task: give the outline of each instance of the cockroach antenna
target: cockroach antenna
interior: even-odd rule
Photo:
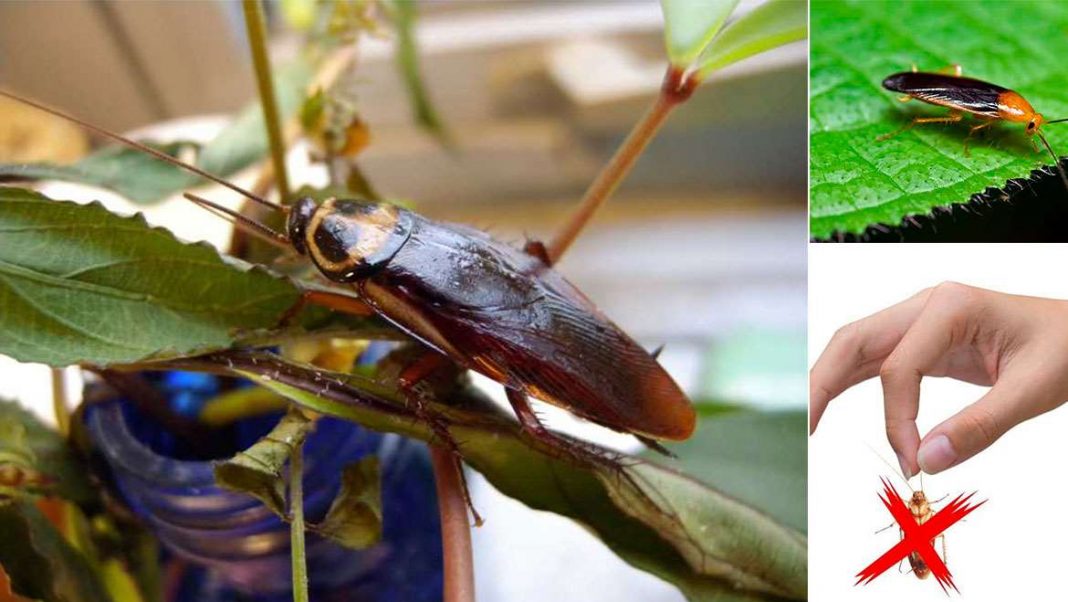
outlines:
[[[284,250],[293,250],[289,239],[284,235],[268,227],[237,212],[201,197],[190,193],[183,193],[184,197],[201,207],[225,219],[229,217],[227,221],[231,221],[235,226],[271,244]]]
[[[1068,189],[1068,176],[1063,168],[1060,160],[1055,153],[1042,132],[1036,129],[1036,133],[1038,133],[1043,143],[1051,155],[1054,161],[1054,165],[1058,171],[1067,191]],[[1063,118],[1059,119],[1045,121],[1045,124],[1068,122],[1068,118]]]
[[[894,468],[891,463],[886,460],[877,450],[869,444],[865,443],[869,450],[892,471],[894,475],[899,477],[911,493],[915,493],[915,491],[898,468]],[[922,471],[921,473],[921,491],[922,489]]]
[[[284,206],[266,200],[241,187],[190,164],[186,163],[149,146],[132,140],[121,135],[92,124],[59,110],[7,91],[0,89],[0,95],[28,105],[47,113],[76,124],[88,130],[106,137],[126,146],[146,153],[164,162],[174,165],[232,190],[253,201],[277,211],[285,213],[289,210]]]

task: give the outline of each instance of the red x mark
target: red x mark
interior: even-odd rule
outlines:
[[[897,492],[885,478],[881,478],[884,485],[884,495],[880,495],[880,499],[899,525],[903,533],[901,541],[857,574],[857,581],[855,585],[870,583],[878,576],[913,552],[919,554],[935,576],[944,591],[948,594],[947,585],[960,593],[953,581],[949,570],[932,546],[933,539],[952,525],[986,502],[971,505],[967,503],[975,494],[959,495],[940,511],[923,524],[918,524]]]

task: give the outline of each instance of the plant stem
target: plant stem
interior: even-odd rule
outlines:
[[[660,91],[653,105],[634,127],[609,161],[601,170],[587,190],[575,212],[546,247],[551,263],[555,263],[573,243],[595,213],[612,194],[630,171],[648,144],[655,136],[673,109],[688,99],[699,82],[696,77],[672,66],[668,71]]]
[[[434,470],[441,524],[444,561],[444,602],[474,602],[475,598],[474,576],[470,530],[466,504],[460,479],[459,467],[456,463],[451,451],[433,443],[429,447]]]
[[[51,381],[53,396],[53,408],[58,432],[64,437],[68,436],[70,429],[70,412],[68,402],[68,393],[65,378],[65,370],[62,368],[51,368]]]
[[[256,75],[258,89],[269,139],[272,161],[281,199],[283,203],[288,199],[290,191],[285,162],[285,146],[281,130],[280,119],[274,91],[273,80],[267,48],[265,20],[260,0],[243,0],[243,6],[250,47]]]
[[[309,602],[305,547],[305,524],[303,510],[302,458],[303,454],[303,441],[294,446],[290,460],[290,512],[292,516],[291,527],[291,553],[293,592],[294,602]]]

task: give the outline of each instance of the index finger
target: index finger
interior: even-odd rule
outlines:
[[[920,313],[932,289],[925,289],[906,300],[841,328],[834,335],[810,371],[810,434],[814,431],[830,401],[852,386],[876,376],[883,361],[893,350]]]

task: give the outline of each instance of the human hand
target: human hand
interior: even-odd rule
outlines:
[[[960,463],[986,448],[1016,424],[1062,405],[1068,398],[1068,305],[1067,301],[1011,295],[949,282],[925,290],[901,303],[838,329],[810,372],[810,432],[814,432],[829,402],[849,388],[878,374],[882,382],[887,436],[907,479],[921,471],[933,474]],[[919,407],[920,383],[922,376],[944,376],[992,388],[978,400],[932,429],[921,441],[915,421]]]

